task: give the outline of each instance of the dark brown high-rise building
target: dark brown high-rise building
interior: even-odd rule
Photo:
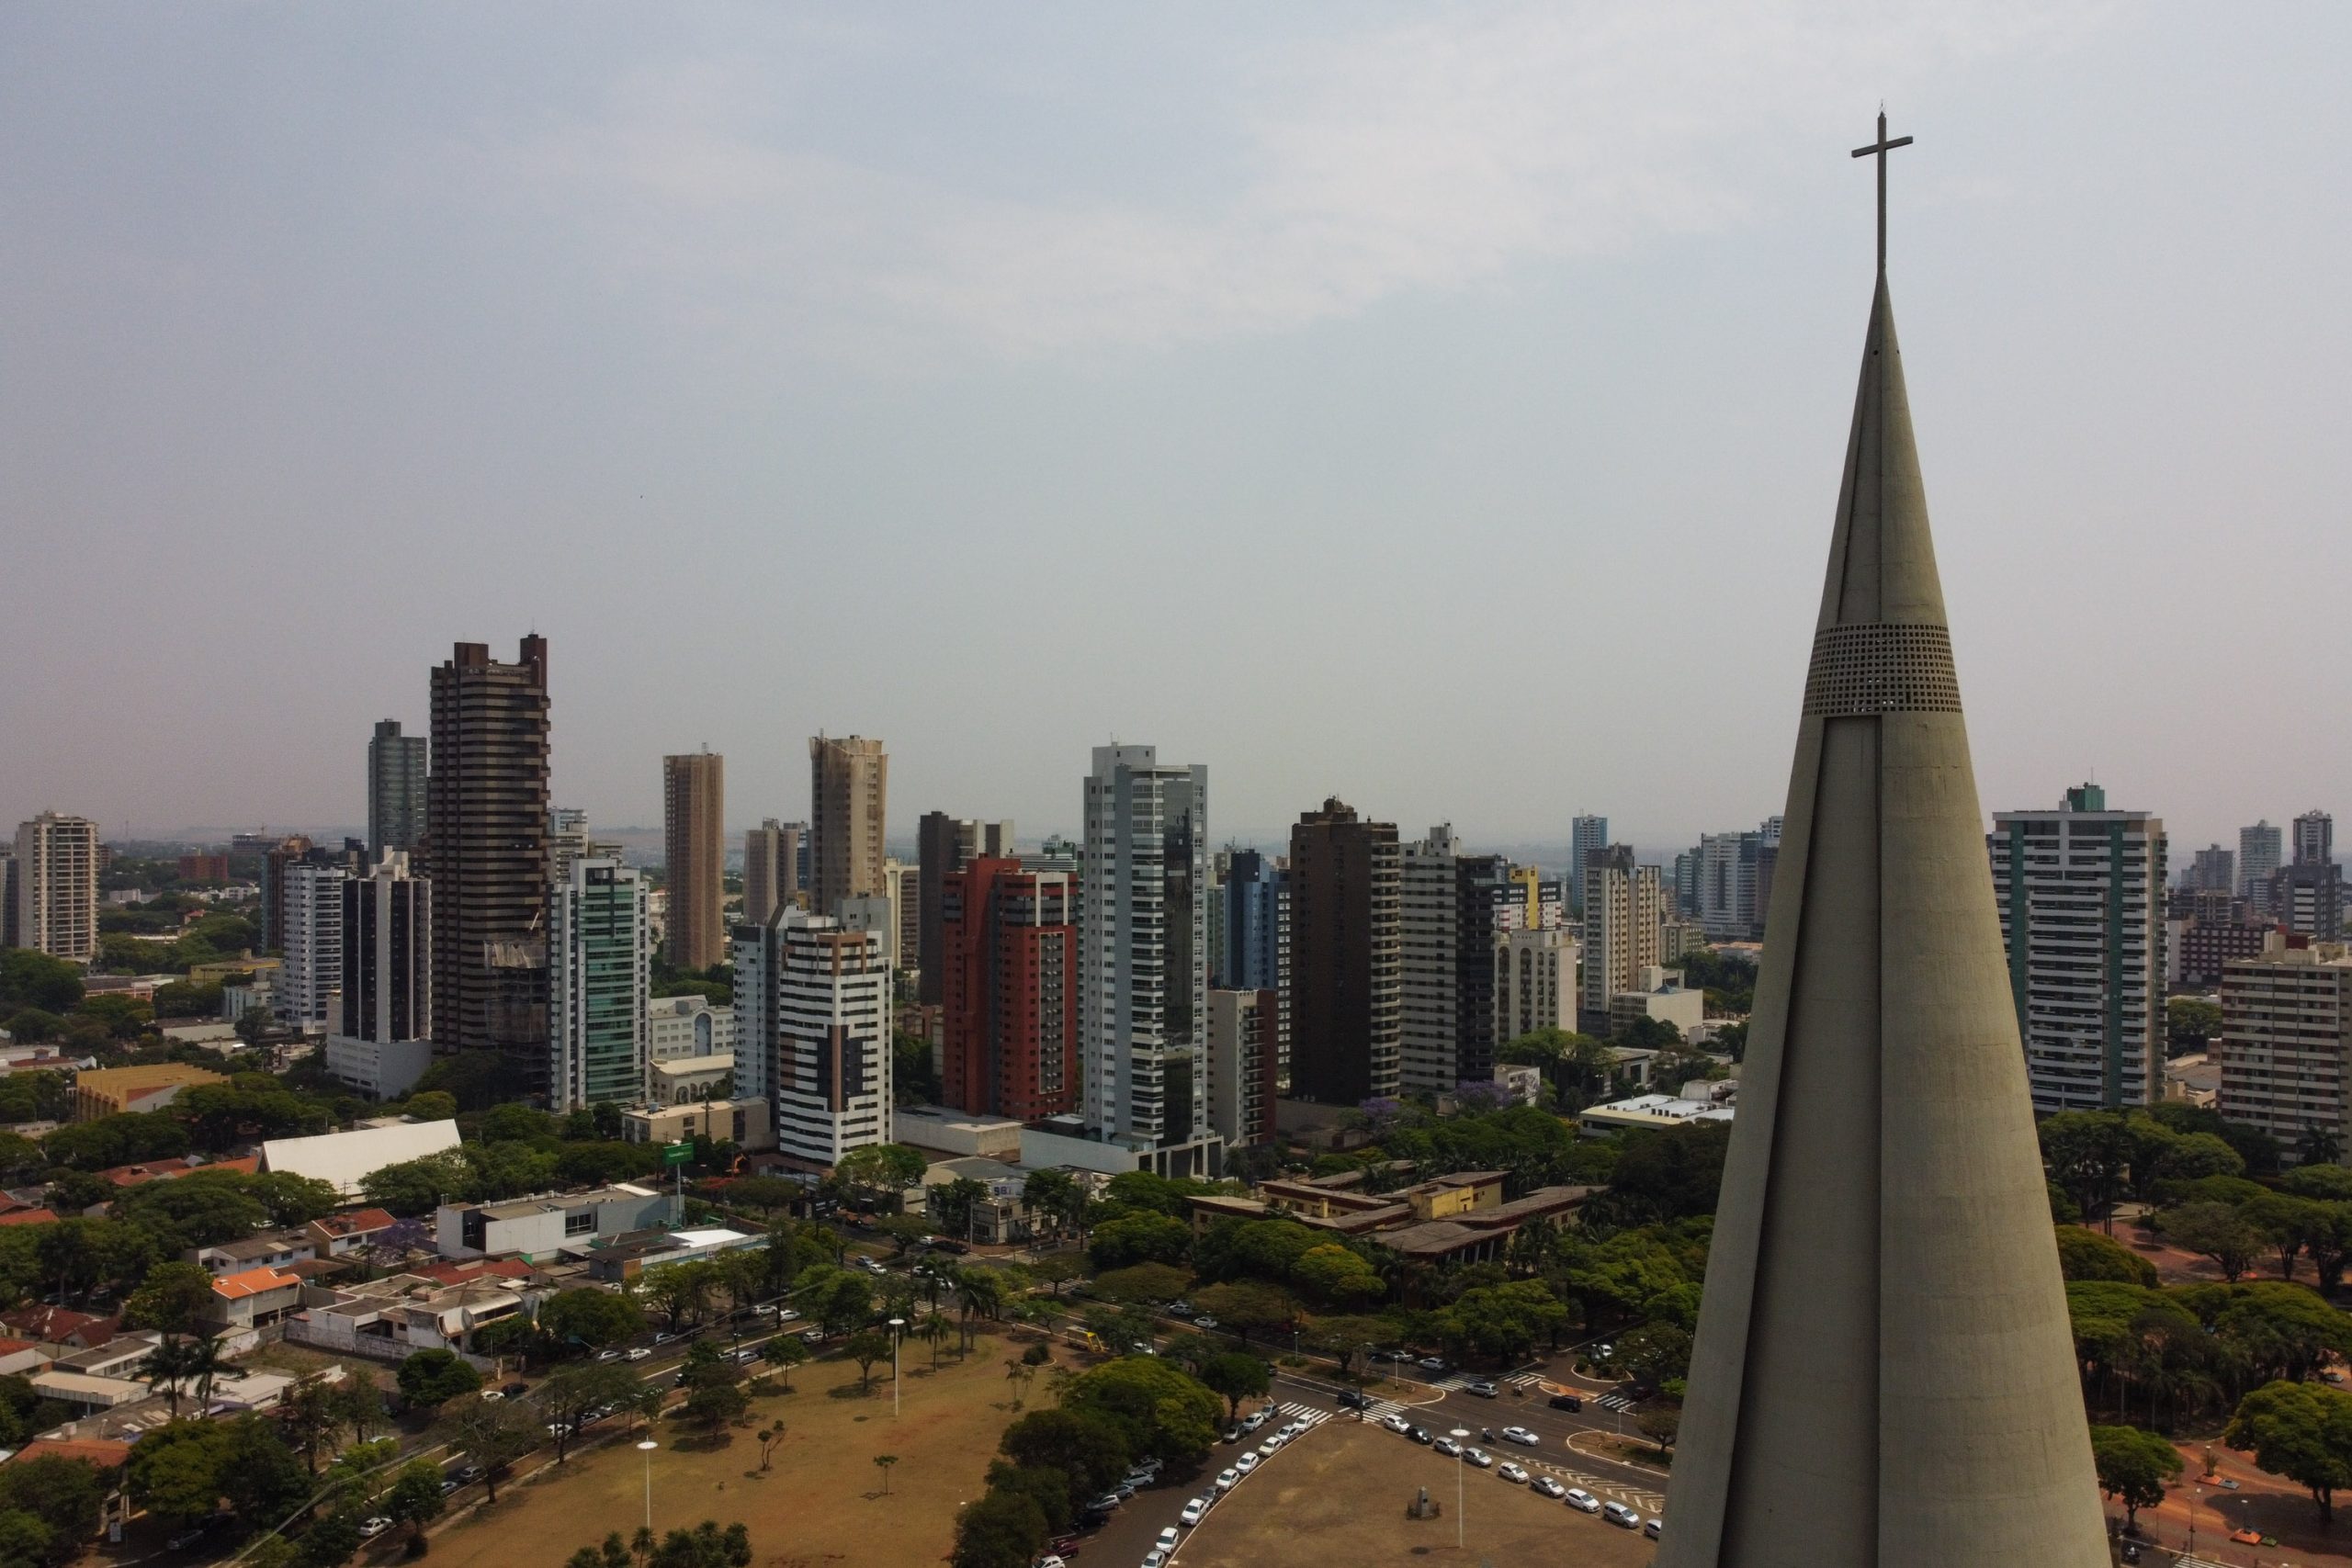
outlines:
[[[683,969],[704,970],[726,961],[728,934],[722,917],[725,848],[722,824],[724,807],[723,757],[706,750],[663,757],[667,926],[665,944],[669,963]]]
[[[444,1049],[496,1049],[511,1052],[539,1074],[546,1072],[546,906],[550,871],[548,850],[549,705],[545,638],[523,637],[518,663],[494,663],[483,644],[458,643],[452,659],[432,671],[430,765],[423,872],[431,879],[434,1020],[436,1043]]]
[[[1292,831],[1290,867],[1290,1016],[1292,1092],[1299,1098],[1340,1105],[1395,1096],[1400,1088],[1401,1040],[1400,851],[1395,824],[1363,822],[1352,808],[1331,797],[1319,810],[1305,813]]]
[[[947,951],[944,943],[943,896],[946,877],[982,858],[1013,858],[1013,823],[955,818],[941,811],[925,812],[918,823],[919,937],[913,951],[901,955],[901,965],[918,971],[918,1000],[926,1005],[943,1000]]]
[[[768,818],[759,827],[746,831],[745,849],[743,923],[764,928],[779,906],[794,902],[800,890],[797,870],[803,825]]]
[[[811,739],[810,889],[812,912],[826,918],[837,917],[842,898],[883,893],[888,761],[881,740],[856,737],[835,739],[820,736]]]

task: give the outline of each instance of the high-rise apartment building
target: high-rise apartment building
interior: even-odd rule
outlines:
[[[1595,815],[1577,815],[1572,818],[1569,869],[1570,897],[1575,911],[1580,915],[1585,908],[1586,863],[1589,855],[1605,848],[1609,842],[1608,818]]]
[[[2336,941],[2344,935],[2344,881],[2342,869],[2331,859],[2297,861],[2272,873],[2267,918],[2289,930],[2315,940]]]
[[[831,739],[820,735],[809,741],[811,763],[810,875],[811,908],[821,917],[834,917],[842,898],[883,893],[888,761],[882,740],[855,737]]]
[[[1216,897],[1221,917],[1216,923],[1217,971],[1225,988],[1274,991],[1282,1000],[1275,1009],[1276,1053],[1274,1069],[1279,1091],[1288,1092],[1290,1066],[1287,1002],[1289,985],[1289,885],[1287,868],[1279,857],[1270,857],[1254,849],[1230,851]]]
[[[2333,863],[2333,817],[2324,811],[2314,809],[2294,818],[2291,825],[2293,863]]]
[[[98,824],[85,818],[46,811],[17,826],[10,864],[15,883],[15,944],[82,964],[93,963],[98,954],[98,899],[99,855]]]
[[[2271,876],[2282,863],[2282,835],[2280,829],[2265,819],[2240,830],[2238,855],[2239,891],[2256,916],[2270,914]]]
[[[377,722],[368,750],[368,851],[370,863],[390,851],[411,851],[420,842],[425,830],[429,748],[427,738],[403,736],[401,721],[389,719]]]
[[[1135,1152],[1143,1168],[1169,1177],[1213,1177],[1222,1174],[1221,1143],[1211,1131],[1202,1075],[1205,1033],[1208,790],[1205,766],[1159,763],[1150,746],[1116,745],[1093,748],[1091,770],[1084,781],[1080,898],[1080,1033],[1083,1125],[1091,1136]]]
[[[316,846],[308,836],[292,834],[276,840],[263,854],[259,880],[259,920],[262,947],[265,952],[283,953],[286,940],[286,882],[288,866],[309,863]]]
[[[917,942],[907,949],[902,965],[918,969],[918,999],[928,1006],[942,1001],[944,979],[941,972],[943,918],[941,902],[944,878],[981,857],[1002,859],[1013,856],[1013,825],[1011,821],[989,822],[953,818],[941,811],[925,812],[918,821],[919,894],[914,906],[918,922]]]
[[[1018,859],[981,855],[945,875],[941,889],[942,1091],[945,1104],[969,1112],[1029,1121],[1071,1112],[1079,1103],[1077,879],[1066,874],[1027,872]]]
[[[1771,874],[1777,856],[1780,833],[1777,817],[1753,831],[1702,836],[1696,853],[1695,916],[1710,939],[1730,941],[1758,940],[1769,907]]]
[[[707,750],[663,757],[665,871],[667,902],[666,954],[673,966],[700,971],[726,962],[728,935],[724,922],[724,758]]]
[[[2184,886],[2190,890],[2212,891],[2233,896],[2235,886],[2235,853],[2218,844],[2196,851]]]
[[[1460,904],[1454,881],[1462,846],[1450,823],[1433,826],[1424,839],[1401,846],[1399,857],[1399,1088],[1403,1092],[1431,1095],[1451,1091],[1461,1078],[1455,1065],[1455,1039],[1459,1015]]]
[[[850,1150],[889,1141],[892,1097],[891,977],[879,932],[847,929],[835,919],[809,915],[787,905],[765,927],[736,927],[736,1093],[745,1097],[767,1097],[775,1107],[779,1152],[804,1168],[830,1168]]]
[[[559,1113],[602,1102],[631,1103],[644,1099],[650,1051],[648,1008],[652,950],[648,883],[639,872],[605,857],[586,857],[572,863],[567,881],[550,890],[547,948],[548,1006],[548,1109]]]
[[[1585,860],[1586,898],[1581,922],[1581,999],[1577,1013],[1584,1032],[1603,1035],[1609,1032],[1611,998],[1638,989],[1642,971],[1661,964],[1665,901],[1663,878],[1658,865],[1636,863],[1631,846],[1611,845],[1592,852]]]
[[[536,1075],[548,1061],[546,925],[550,874],[548,842],[549,706],[547,639],[535,635],[523,637],[516,663],[495,662],[484,644],[460,643],[431,676],[432,735],[423,870],[431,881],[435,1042],[447,1049],[492,1049],[510,1053]]]
[[[1209,990],[1206,1065],[1210,1122],[1216,1134],[1229,1149],[1268,1144],[1274,1137],[1276,1107],[1275,1060],[1283,1001],[1273,989],[1217,989]]]
[[[2036,1110],[2056,1111],[2150,1104],[2161,1097],[2165,1019],[2166,842],[2161,819],[2143,811],[2109,810],[2101,785],[2070,787],[2056,810],[1997,812],[1988,845],[2013,994]]]
[[[2352,952],[2340,942],[2312,942],[2273,930],[2260,953],[2230,960],[2221,980],[2222,1030],[2214,1047],[2221,1071],[2216,1110],[2226,1119],[2268,1132],[2291,1152],[2313,1134],[2325,1134],[2339,1151],[2352,1148]]]
[[[894,962],[900,969],[910,967],[918,962],[923,917],[926,908],[919,866],[891,859],[885,863],[885,883],[892,896],[894,930]]]
[[[742,924],[765,925],[778,907],[793,901],[799,889],[798,864],[803,825],[769,818],[746,833]]]
[[[432,1034],[430,883],[413,874],[410,856],[401,851],[387,851],[366,876],[346,879],[341,884],[342,913],[341,1001],[335,1032],[353,1040],[384,1043],[431,1039]]]
[[[1325,1103],[1349,1104],[1397,1095],[1401,1081],[1401,960],[1399,846],[1394,824],[1368,822],[1337,798],[1327,798],[1320,808],[1304,813],[1291,832],[1292,897],[1290,1020],[1292,1094]]]
[[[1563,928],[1548,927],[1508,931],[1496,952],[1498,1022],[1497,1034],[1503,1043],[1539,1030],[1575,1031],[1577,1020],[1579,945],[1573,932]]]
[[[322,1033],[338,1022],[344,971],[345,888],[352,876],[344,865],[302,862],[286,867],[283,877],[283,961],[277,978],[273,1006],[279,1020],[307,1032]]]

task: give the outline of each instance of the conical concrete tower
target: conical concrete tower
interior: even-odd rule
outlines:
[[[1658,1568],[2103,1568],[2109,1558],[1887,286],[1881,263],[1797,742],[1758,983],[1660,1551]]]

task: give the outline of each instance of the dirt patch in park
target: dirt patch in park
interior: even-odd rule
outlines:
[[[835,1361],[813,1363],[794,1372],[794,1393],[756,1399],[748,1425],[728,1428],[715,1441],[673,1420],[662,1423],[651,1461],[651,1506],[657,1533],[709,1520],[747,1525],[760,1568],[912,1565],[942,1562],[951,1545],[956,1510],[982,1491],[984,1472],[1002,1428],[1015,1416],[1004,1360],[1022,1347],[985,1337],[961,1363],[949,1357],[933,1373],[924,1347],[909,1347],[900,1415],[894,1418],[888,1363],[877,1369],[871,1395],[857,1398],[855,1366]],[[645,1457],[625,1440],[552,1467],[521,1486],[502,1490],[499,1504],[435,1537],[428,1561],[444,1568],[556,1564],[615,1529],[628,1539],[644,1520],[646,1506]],[[787,1430],[763,1475],[755,1432],[780,1417]],[[1048,1402],[1042,1375],[1025,1388],[1025,1408]],[[887,1478],[872,1461],[876,1454],[899,1456]]]
[[[1580,1568],[1644,1568],[1653,1561],[1657,1543],[1472,1467],[1462,1473],[1464,1546],[1457,1548],[1455,1462],[1374,1426],[1334,1421],[1317,1427],[1241,1484],[1182,1543],[1172,1568],[1259,1568],[1306,1559],[1360,1568],[1411,1568],[1416,1565],[1573,1562]],[[1424,1485],[1442,1512],[1434,1519],[1408,1519],[1408,1507]]]

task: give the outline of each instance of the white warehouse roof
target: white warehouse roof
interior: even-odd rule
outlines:
[[[326,1181],[345,1197],[357,1197],[362,1178],[379,1169],[459,1147],[460,1139],[455,1120],[424,1122],[401,1122],[306,1137],[266,1141],[262,1146],[261,1169],[273,1172],[286,1172]]]

